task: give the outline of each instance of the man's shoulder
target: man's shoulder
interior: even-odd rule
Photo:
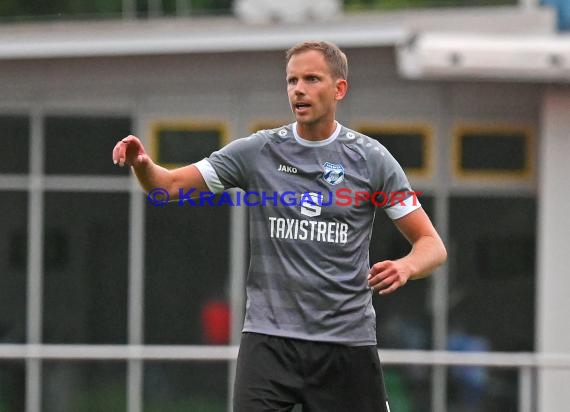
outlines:
[[[262,129],[257,131],[250,136],[251,138],[255,137],[260,138],[264,138],[269,139],[275,141],[281,141],[285,139],[294,137],[293,130],[293,124],[289,124],[270,129]]]
[[[366,160],[379,160],[385,156],[388,152],[385,146],[384,146],[377,140],[355,130],[343,126],[339,135],[339,142],[343,144],[360,155]]]

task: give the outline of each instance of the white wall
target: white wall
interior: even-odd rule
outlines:
[[[544,95],[540,155],[541,170],[539,175],[538,256],[537,330],[537,349],[542,353],[570,353],[570,298],[570,267],[568,260],[570,249],[570,216],[568,207],[570,203],[570,88],[551,87]],[[567,410],[570,403],[570,370],[558,370],[552,369],[539,372],[538,397],[538,411],[543,412],[562,411]]]

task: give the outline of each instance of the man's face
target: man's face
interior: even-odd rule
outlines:
[[[314,50],[310,50],[292,56],[287,65],[286,74],[288,96],[292,111],[298,123],[302,126],[325,126],[334,121],[337,100],[342,100],[346,91],[346,81],[341,79],[334,79],[322,53]]]

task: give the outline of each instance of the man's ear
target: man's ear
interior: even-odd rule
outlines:
[[[347,80],[345,79],[337,79],[335,83],[336,91],[335,96],[335,100],[339,101],[343,99],[346,95],[348,87]]]

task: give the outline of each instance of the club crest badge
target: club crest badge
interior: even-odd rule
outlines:
[[[342,182],[344,179],[345,172],[344,167],[340,164],[334,164],[329,162],[325,162],[323,166],[324,170],[323,177],[324,180],[332,185],[336,185]]]

